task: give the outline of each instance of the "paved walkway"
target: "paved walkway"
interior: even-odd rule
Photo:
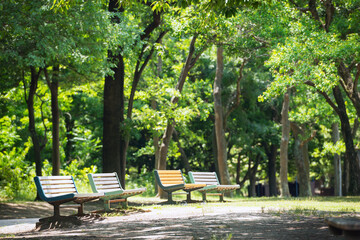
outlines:
[[[23,219],[0,219],[0,234],[11,234],[23,232],[28,232],[34,229],[35,227],[36,221],[37,223],[39,219],[37,218],[27,218]]]
[[[139,213],[127,216],[109,217],[104,220],[85,224],[71,228],[56,229],[50,230],[17,233],[10,238],[13,239],[40,239],[47,240],[70,239],[289,239],[293,240],[300,239],[314,239],[319,240],[324,239],[333,239],[340,240],[345,238],[331,235],[323,219],[318,218],[289,215],[281,215],[277,216],[273,214],[263,213],[260,208],[230,207],[189,206],[185,207],[177,206],[170,206],[159,209],[153,208],[151,212]],[[12,228],[17,226],[25,230],[26,223],[34,227],[37,219],[33,219],[28,222],[18,222],[20,225],[10,225],[0,228],[9,234]]]

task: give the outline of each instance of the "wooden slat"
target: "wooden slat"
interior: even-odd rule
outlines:
[[[72,184],[63,184],[59,185],[43,185],[43,189],[45,190],[50,189],[55,189],[70,188],[74,188],[74,185]]]
[[[46,196],[54,195],[55,194],[62,195],[70,193],[78,193],[74,190],[67,190],[69,191],[64,190],[58,191],[53,190],[51,191],[44,192]]]
[[[185,182],[181,181],[162,181],[162,184],[165,185],[171,185],[178,184],[182,184]]]
[[[128,199],[113,199],[108,201],[112,202],[110,203],[124,202],[128,201],[126,200]]]
[[[97,189],[103,189],[114,188],[118,188],[119,190],[119,184],[115,184],[111,185],[97,185]]]
[[[116,176],[115,173],[100,173],[96,174],[92,174],[93,178],[103,177]]]
[[[96,185],[104,185],[115,184],[119,185],[119,182],[117,180],[113,180],[105,181],[97,180],[99,181],[94,181]]]
[[[202,184],[211,185],[218,185],[218,183],[216,182],[202,181],[194,181],[198,184]]]
[[[40,182],[43,186],[46,185],[53,185],[68,184],[73,184],[73,181],[71,180],[55,180],[57,181],[43,180],[45,181],[40,181]]]
[[[98,189],[98,192],[104,193],[105,192],[119,191],[121,189],[117,188],[111,188],[107,189]]]
[[[63,194],[73,193],[75,192],[68,192],[66,193],[58,193],[50,194],[46,194],[46,196],[50,198],[65,195]]]
[[[118,182],[119,181],[94,181],[97,186],[100,185],[115,185],[113,184],[119,185]]]
[[[212,180],[216,180],[216,179],[214,175],[212,176],[194,176],[194,175],[192,176],[196,179],[201,179]]]
[[[192,172],[192,175],[194,179],[195,183],[211,185],[217,185],[219,184],[215,175],[215,173],[211,172]]]
[[[215,176],[213,172],[192,172],[193,175],[200,176]]]
[[[66,180],[72,180],[72,177],[70,176],[43,176],[39,177],[39,179],[40,181],[45,180],[63,180],[61,179]]]
[[[184,182],[183,179],[175,178],[177,179],[173,178],[175,179],[161,179],[161,182]]]

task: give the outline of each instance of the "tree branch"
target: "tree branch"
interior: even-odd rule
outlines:
[[[301,142],[300,146],[303,147],[304,145],[305,144],[311,141],[316,135],[317,131],[315,130],[313,130],[311,136],[303,141]]]
[[[141,35],[140,39],[143,40],[149,37],[152,32],[160,25],[161,21],[161,12],[154,11],[153,14],[153,22],[148,25],[144,31],[144,34]]]
[[[304,82],[305,84],[312,87],[316,89],[316,91],[324,97],[326,101],[334,110],[336,112],[339,114],[339,110],[338,108],[326,93],[321,91],[317,89],[314,83],[309,80]]]
[[[235,101],[233,105],[226,111],[225,115],[224,122],[226,122],[226,120],[233,111],[239,106],[240,102],[241,91],[240,90],[240,83],[243,77],[243,71],[245,64],[246,66],[247,60],[248,59],[244,59],[240,67],[239,74],[239,76],[237,80],[237,85],[236,90]]]

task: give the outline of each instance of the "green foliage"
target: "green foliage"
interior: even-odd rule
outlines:
[[[20,148],[15,148],[7,150],[0,152],[0,184],[1,188],[0,193],[1,198],[10,199],[31,199],[31,196],[34,191],[34,185],[32,182],[32,178],[34,175],[34,167],[28,165],[24,159],[29,150],[30,145],[31,144],[27,143],[24,149]]]
[[[133,173],[129,175],[126,175],[127,189],[142,188],[146,187],[147,191],[141,195],[144,196],[154,196],[155,194],[155,180],[154,173],[152,172],[146,172],[144,168],[141,173]]]

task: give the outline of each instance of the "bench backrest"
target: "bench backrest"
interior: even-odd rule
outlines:
[[[185,182],[181,172],[181,170],[156,170],[157,173],[160,181],[161,181],[162,185],[166,186],[173,185],[181,184],[185,184]]]
[[[112,173],[106,173],[92,174],[88,174],[89,181],[92,188],[93,192],[98,193],[108,192],[122,190],[124,189],[122,188],[116,172]]]
[[[215,172],[189,172],[189,176],[192,183],[200,184],[215,185],[220,185],[217,176]]]
[[[53,198],[62,195],[72,193],[78,193],[72,176],[38,176],[34,178],[35,182],[39,193],[41,198],[44,200],[47,198]]]

